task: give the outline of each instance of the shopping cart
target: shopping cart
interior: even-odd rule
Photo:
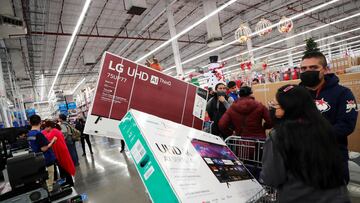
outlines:
[[[227,145],[239,159],[243,162],[246,167],[253,175],[259,181],[259,177],[262,166],[262,162],[261,162],[264,144],[265,140],[254,138],[235,136],[230,136],[225,139],[225,142]],[[249,198],[248,202],[271,203],[277,202],[277,194],[276,190],[272,188],[267,186],[263,186],[263,190],[258,193],[250,199]]]

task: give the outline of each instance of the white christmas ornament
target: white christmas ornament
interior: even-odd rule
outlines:
[[[270,21],[264,18],[262,18],[256,25],[255,29],[259,36],[264,36],[272,32],[272,27],[271,29],[272,23]]]
[[[245,24],[241,24],[237,30],[235,32],[235,38],[238,42],[243,43],[247,41],[250,37],[249,37],[251,33],[251,29]]]
[[[292,20],[284,16],[283,16],[280,21],[278,27],[278,31],[281,33],[289,33],[293,28],[293,24]]]

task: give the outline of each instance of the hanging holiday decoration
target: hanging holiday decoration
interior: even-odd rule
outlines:
[[[246,65],[249,71],[252,67],[252,64],[249,60],[246,64]]]
[[[293,24],[292,20],[284,16],[283,16],[280,21],[278,27],[278,31],[281,33],[289,33],[293,28]]]
[[[244,70],[245,70],[245,63],[241,63],[240,66],[241,69]]]
[[[235,38],[237,41],[241,43],[245,43],[250,37],[251,32],[252,32],[250,28],[245,24],[241,24],[237,30],[235,32]]]
[[[262,69],[265,70],[267,69],[268,65],[268,59],[267,58],[263,60],[262,63]]]
[[[266,62],[265,64],[264,62],[262,65],[263,70],[266,70],[267,66]]]
[[[272,27],[271,29],[272,23],[270,21],[264,18],[262,18],[256,25],[255,29],[259,36],[264,36],[272,32]]]

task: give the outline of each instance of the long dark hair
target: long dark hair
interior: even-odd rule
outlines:
[[[344,184],[344,175],[340,151],[336,141],[334,131],[331,125],[321,114],[318,110],[309,92],[305,88],[295,85],[286,85],[277,90],[276,98],[279,104],[285,113],[279,124],[275,128],[276,136],[275,145],[282,154],[287,170],[306,184],[315,188],[323,189],[334,188]]]
[[[49,120],[46,120],[43,125],[44,128],[48,127],[55,128],[61,131],[61,129],[60,125],[59,125],[53,121]]]

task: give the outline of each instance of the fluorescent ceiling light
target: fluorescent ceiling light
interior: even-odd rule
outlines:
[[[201,19],[174,36],[153,50],[149,52],[143,56],[136,60],[137,63],[145,59],[149,56],[171,43],[173,41],[177,39],[192,29],[205,21],[209,18],[220,12],[220,11],[224,9],[228,6],[236,2],[238,0],[231,0],[229,1],[207,15],[205,16]]]
[[[67,57],[75,39],[76,35],[77,34],[82,23],[85,17],[85,15],[90,5],[91,1],[92,0],[86,0],[86,1],[81,12],[74,30],[72,34],[69,42],[62,59],[52,84],[48,95],[49,99],[52,92],[57,79],[62,69]]]
[[[325,7],[331,4],[338,2],[340,0],[333,0],[315,7],[299,14],[293,16],[289,18],[289,19],[293,20],[301,17],[309,13],[313,12],[317,10]],[[208,54],[213,52],[224,48],[233,44],[237,43],[237,40],[235,40],[231,42],[218,47],[214,49],[208,51],[204,53],[198,55],[183,62],[182,65],[183,65]],[[260,32],[261,32],[270,28],[276,27],[281,23],[279,22],[275,24],[273,24],[273,25],[258,31],[259,32],[254,32],[250,34],[250,38],[251,36],[255,36]],[[229,59],[227,59],[222,60],[225,61]],[[171,68],[173,68],[172,66]]]
[[[320,46],[319,47],[319,48],[324,47],[326,48],[322,50],[327,50],[328,48],[326,46],[334,44],[340,43],[344,41],[351,40],[349,39],[345,39],[347,40],[343,40],[336,42],[335,42],[328,44]],[[282,64],[284,64],[280,62],[284,61],[288,61],[288,59],[284,59],[282,60],[278,60],[275,62],[268,64],[269,66],[271,65],[275,65]],[[360,43],[360,40],[359,40],[352,42],[346,44],[349,45],[356,44]],[[303,53],[304,52],[296,52],[298,53],[294,53],[294,55],[300,55],[302,56],[297,58],[297,59],[302,57]],[[331,47],[331,49],[335,49],[340,47],[344,45],[339,45],[337,46]],[[284,58],[282,57],[277,57],[279,58],[275,58],[277,59]],[[354,37],[359,38],[360,36],[356,36]]]
[[[331,23],[320,26],[297,34],[271,43],[254,49],[251,51],[256,51],[263,48],[282,42],[311,32],[320,29],[324,28],[337,23],[345,21],[352,18],[360,16],[360,12],[351,16],[331,22]],[[359,30],[360,30],[360,27],[351,30],[340,33],[330,36],[315,40],[317,42],[334,37],[352,32]],[[283,50],[270,54],[253,59],[256,60],[267,57],[273,55],[283,52],[300,47],[305,45],[304,43],[303,45],[299,45],[294,47]],[[229,57],[222,61],[227,60],[250,52],[248,51]],[[228,69],[230,68],[242,64],[240,63],[236,64],[234,64],[226,67],[221,70],[224,70]],[[351,39],[359,37],[357,36],[346,39],[341,41],[351,40],[349,39]],[[333,42],[335,43],[331,43],[328,45],[334,44],[340,42]],[[199,76],[201,75],[197,76],[195,77],[201,77]]]
[[[44,97],[45,84],[44,79],[44,74],[42,74],[41,77],[40,82],[41,88],[40,92],[41,90],[40,94],[41,96],[40,97],[40,101],[43,101]]]
[[[284,64],[283,62],[289,61],[287,60],[289,59],[277,60],[280,59],[285,58],[289,56],[290,55],[285,55],[287,56],[282,56],[271,59],[268,61],[273,61],[275,60],[276,62],[271,63],[267,64],[270,66],[271,65],[275,66],[273,68],[280,66]],[[327,45],[328,46],[346,41],[354,39],[359,38],[360,36],[355,36],[349,38],[337,41],[319,46],[319,48],[325,47],[324,51],[328,49]],[[223,73],[223,74],[227,74],[240,72],[242,70],[232,70],[228,71]],[[336,34],[336,36],[339,36],[341,34],[345,34],[350,32],[350,31],[354,31],[360,29],[360,28],[356,28],[349,31],[345,31],[346,32]],[[238,63],[236,64],[231,65],[227,67],[225,68],[227,69],[240,65],[242,63]],[[301,52],[292,53],[291,55],[293,56],[298,55],[302,55],[303,53],[303,51],[299,51]],[[329,36],[324,38],[316,40],[316,42],[324,40],[334,36]],[[360,40],[359,40],[352,42],[346,44],[349,45],[355,44],[360,42]],[[342,46],[343,45],[340,45],[336,46],[330,48],[333,49],[334,49]],[[299,57],[295,58],[297,59],[293,59],[294,63],[297,62]],[[264,57],[262,56],[257,58],[253,59],[255,60],[257,60]],[[303,46],[306,44],[302,44],[304,45],[299,45],[295,47]],[[199,81],[203,81],[205,79],[203,79]],[[275,53],[274,53],[270,55],[277,54]]]
[[[308,30],[301,33],[295,34],[291,36],[284,39],[278,40],[274,42],[270,43],[260,47],[255,48],[252,50],[253,52],[267,47],[273,45],[277,44],[284,41],[295,38],[302,35],[307,34],[314,31],[327,27],[331,25],[345,21],[352,18],[360,16],[360,13],[359,13],[343,18],[321,26]],[[226,60],[237,57],[237,56],[244,55],[250,52],[248,51],[247,51],[240,54],[235,55],[226,59],[224,60]]]
[[[75,87],[71,93],[73,95],[75,92],[79,87],[85,80],[87,78],[83,78]]]

